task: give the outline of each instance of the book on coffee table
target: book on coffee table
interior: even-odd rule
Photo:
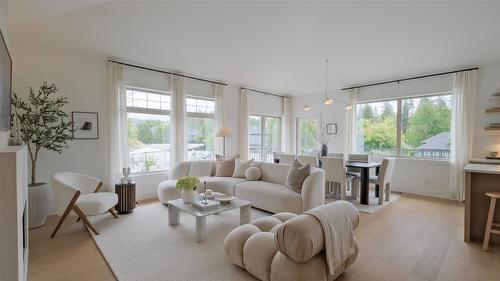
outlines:
[[[220,202],[215,200],[201,200],[192,204],[193,206],[194,207],[202,211],[213,210],[219,208],[220,204]]]

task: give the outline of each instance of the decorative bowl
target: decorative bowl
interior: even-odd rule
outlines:
[[[214,199],[218,201],[222,204],[228,204],[233,200],[236,198],[233,196],[228,195],[224,195],[222,196],[217,197]]]

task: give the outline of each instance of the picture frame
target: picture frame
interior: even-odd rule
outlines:
[[[330,124],[326,124],[326,131],[327,135],[336,135],[337,133],[337,123],[328,123]]]
[[[99,120],[97,112],[93,112],[73,111],[72,114],[72,131],[73,139],[99,139]]]

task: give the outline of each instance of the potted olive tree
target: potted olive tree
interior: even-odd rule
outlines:
[[[71,137],[72,123],[63,108],[68,102],[66,97],[54,96],[58,89],[54,84],[49,84],[44,81],[36,93],[30,86],[26,101],[19,97],[14,93],[12,99],[13,112],[12,117],[18,125],[18,136],[24,143],[27,147],[31,166],[31,176],[28,190],[29,210],[29,218],[30,228],[40,226],[44,224],[48,213],[48,187],[46,183],[42,182],[37,182],[37,161],[41,150],[44,149],[60,153],[68,146],[67,144]]]

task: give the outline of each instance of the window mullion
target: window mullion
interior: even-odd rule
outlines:
[[[397,125],[397,150],[396,152],[397,156],[401,156],[402,154],[402,99],[398,99],[397,102],[397,121],[396,119]]]

